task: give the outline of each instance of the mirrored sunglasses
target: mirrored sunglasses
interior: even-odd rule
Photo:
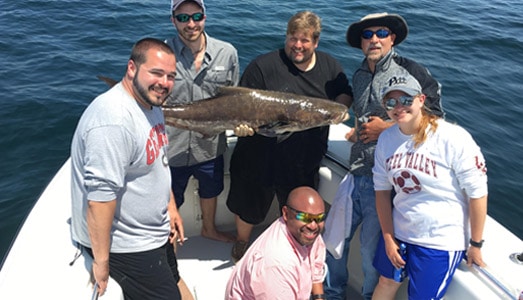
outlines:
[[[296,213],[296,219],[300,221],[308,224],[314,221],[315,222],[319,224],[319,223],[323,222],[326,218],[326,214],[324,213],[316,214],[312,214],[300,211],[293,208],[287,205],[287,207]]]
[[[199,21],[203,20],[204,16],[205,16],[204,13],[200,12],[190,15],[188,14],[179,14],[174,16],[178,22],[186,23],[187,22],[191,19],[195,22],[199,22]]]
[[[389,30],[383,29],[378,29],[377,31],[367,30],[363,30],[361,36],[364,39],[370,39],[372,38],[375,33],[377,37],[381,39],[385,38],[389,36],[391,32]]]
[[[403,106],[411,106],[413,102],[414,98],[415,97],[409,96],[401,96],[397,98],[390,98],[386,99],[383,101],[383,105],[387,111],[393,110],[398,103],[402,105]]]

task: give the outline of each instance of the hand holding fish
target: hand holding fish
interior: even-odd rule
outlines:
[[[234,134],[239,137],[252,136],[254,135],[255,131],[253,128],[246,124],[241,124],[234,128]]]

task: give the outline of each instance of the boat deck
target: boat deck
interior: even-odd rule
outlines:
[[[232,243],[226,243],[212,240],[199,236],[194,236],[187,239],[182,246],[178,246],[177,255],[180,274],[189,290],[193,295],[195,299],[201,300],[210,299],[223,299],[227,282],[234,266],[230,256]],[[257,236],[262,232],[262,226],[255,229],[254,235]]]
[[[180,274],[194,298],[198,300],[207,300],[222,299],[225,294],[226,285],[234,265],[230,258],[232,243],[226,243],[212,240],[199,236],[188,237],[182,246],[178,246],[177,251],[177,255]],[[349,286],[346,299],[362,300],[363,298],[357,290]],[[263,230],[266,226],[256,226],[253,232],[253,238],[257,237]],[[234,234],[234,230],[229,232]]]

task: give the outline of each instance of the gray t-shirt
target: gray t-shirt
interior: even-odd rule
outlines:
[[[170,229],[167,207],[170,196],[170,173],[167,163],[165,150],[167,143],[163,114],[160,108],[147,109],[139,104],[119,83],[105,93],[99,96],[90,104],[81,117],[74,135],[71,147],[72,179],[71,185],[72,197],[72,235],[74,240],[87,247],[91,247],[86,221],[87,201],[109,201],[116,199],[117,205],[112,227],[111,253],[127,253],[145,251],[157,248],[166,244]]]

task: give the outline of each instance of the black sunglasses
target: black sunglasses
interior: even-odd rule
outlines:
[[[178,22],[186,23],[187,22],[191,19],[195,22],[198,22],[204,19],[204,13],[200,12],[190,15],[188,14],[179,14],[174,16]]]
[[[383,101],[383,105],[387,111],[393,110],[398,103],[399,103],[403,106],[411,106],[413,102],[414,98],[415,97],[409,96],[401,96],[397,98],[390,98],[386,99]]]
[[[372,38],[375,33],[377,37],[381,39],[385,38],[389,36],[391,32],[389,30],[383,29],[378,29],[377,31],[367,30],[363,30],[361,36],[364,39],[370,39]]]

